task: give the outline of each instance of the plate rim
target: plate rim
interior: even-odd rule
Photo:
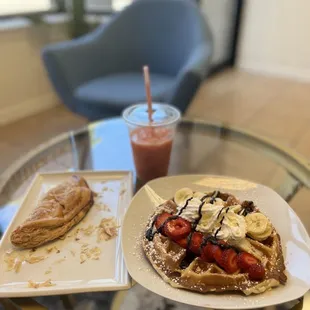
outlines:
[[[141,192],[145,190],[146,185],[152,187],[152,183],[158,182],[158,181],[176,178],[197,177],[197,178],[204,177],[204,178],[213,177],[232,179],[250,182],[251,183],[262,187],[272,192],[282,199],[287,205],[289,211],[292,212],[299,225],[303,230],[304,235],[305,235],[308,248],[310,249],[310,236],[298,215],[296,213],[286,201],[274,190],[266,185],[249,180],[236,177],[232,176],[223,175],[207,174],[182,174],[178,175],[171,175],[164,177],[157,178],[148,182],[142,187],[139,190],[133,197],[125,215],[123,221],[124,224],[128,216],[128,212],[132,206],[135,199]],[[259,308],[282,304],[287,303],[300,298],[306,294],[309,291],[310,287],[304,289],[304,293],[297,294],[300,296],[294,296],[294,298],[289,297],[285,300],[281,301],[281,303],[269,303],[264,300],[260,304],[256,305],[248,305],[236,304],[235,307],[214,305],[215,304],[206,305],[190,304],[179,300],[173,299],[166,294],[166,295],[161,294],[150,288],[140,283],[132,276],[130,264],[127,264],[128,259],[127,254],[124,250],[125,234],[123,229],[122,231],[122,249],[124,253],[124,257],[128,272],[132,278],[140,285],[146,289],[152,292],[165,298],[171,299],[179,302],[185,304],[194,306],[210,308],[219,309],[250,309]],[[158,276],[162,282],[168,285],[160,276],[155,270],[144,254],[144,258],[150,266],[152,272]],[[196,293],[185,289],[179,288],[170,287],[173,289],[188,291],[189,292]],[[241,295],[239,297],[247,297]],[[204,295],[207,297],[209,294]],[[227,293],[226,295],[232,295]]]
[[[70,288],[65,287],[61,288],[57,288],[57,286],[45,287],[41,287],[32,291],[32,290],[19,291],[18,288],[13,291],[4,291],[0,289],[0,298],[27,297],[43,296],[64,295],[74,293],[95,292],[114,291],[118,291],[129,289],[132,285],[131,277],[126,266],[124,253],[122,249],[122,239],[123,229],[122,229],[120,239],[122,259],[123,260],[122,269],[126,270],[127,283],[112,286],[101,284]],[[99,175],[117,175],[128,178],[127,183],[129,194],[129,201],[131,201],[133,194],[133,174],[131,170],[95,170],[97,171],[90,170],[64,171],[58,170],[60,171],[37,172],[22,196],[21,201],[17,210],[11,220],[0,241],[0,250],[8,237],[8,235],[10,230],[14,224],[30,192],[37,182],[45,176],[51,176],[53,175],[61,177],[61,176],[80,175],[82,176],[86,174]],[[125,212],[121,221],[122,225],[129,206],[128,204],[124,207]],[[57,284],[58,281],[53,281]]]

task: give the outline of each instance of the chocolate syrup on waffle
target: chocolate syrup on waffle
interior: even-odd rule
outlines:
[[[245,216],[250,213],[251,213],[255,210],[255,206],[253,202],[254,201],[244,201],[241,205],[243,208],[237,213],[240,215]]]
[[[199,205],[198,212],[199,217],[198,218],[194,223],[193,226],[194,231],[195,229],[202,217],[202,208],[206,200],[209,196],[210,198],[209,193],[201,198],[201,204]],[[219,193],[218,191],[214,191],[212,194],[211,198],[209,202],[211,204],[213,204]]]
[[[152,241],[156,233],[161,233],[163,228],[165,224],[172,220],[177,219],[178,217],[177,215],[173,216],[172,216],[168,218],[162,223],[158,229],[154,228],[155,223],[157,219],[157,218],[160,214],[156,216],[155,217],[152,223],[150,228],[146,231],[145,237],[150,241]]]
[[[184,210],[185,210],[189,203],[193,198],[192,196],[191,198],[187,199],[185,204],[180,210],[177,214],[177,215],[181,215]]]
[[[216,239],[217,234],[220,232],[220,231],[222,227],[223,219],[224,221],[225,215],[221,220],[219,224],[220,224],[220,226],[216,231],[214,235]]]

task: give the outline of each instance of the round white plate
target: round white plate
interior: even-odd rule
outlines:
[[[133,279],[146,288],[153,292],[169,299],[196,306],[221,309],[248,309],[265,307],[290,301],[304,295],[310,289],[310,239],[303,225],[297,215],[279,195],[271,189],[262,185],[230,177],[199,175],[184,175],[161,178],[151,181],[135,195],[125,216],[122,233],[122,243],[126,266]],[[189,187],[194,190],[209,191],[216,189],[234,194],[242,200],[252,200],[271,220],[281,237],[288,279],[287,284],[259,295],[245,296],[241,294],[216,294],[212,293],[202,294],[175,288],[164,282],[153,268],[144,254],[141,244],[141,236],[144,232],[149,217],[153,212],[158,202],[155,193],[166,200],[172,198],[175,191],[183,187]]]

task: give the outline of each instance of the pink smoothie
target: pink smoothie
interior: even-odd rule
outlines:
[[[173,133],[172,129],[160,128],[142,127],[144,128],[137,128],[131,132],[131,142],[135,164],[138,176],[142,181],[146,182],[153,179],[167,175],[172,147]]]

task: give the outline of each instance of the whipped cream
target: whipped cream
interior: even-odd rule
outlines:
[[[207,202],[203,205],[201,212],[202,216],[196,228],[199,231],[204,233],[208,233],[212,232],[214,228],[221,220],[225,213],[225,210],[224,201],[219,198],[215,198],[214,204]]]
[[[197,220],[199,217],[199,207],[201,203],[202,203],[200,199],[196,198],[192,198],[188,203],[185,209],[184,208],[181,214],[180,213],[180,217],[181,217],[189,221],[189,222],[193,222]],[[177,208],[177,214],[179,213],[184,206],[185,205],[182,205]]]
[[[216,237],[220,239],[224,239],[226,241],[238,241],[245,238],[246,232],[246,223],[244,217],[237,214],[232,211],[229,211],[223,215],[223,220],[220,226],[214,232],[214,234],[217,230]]]
[[[223,239],[227,241],[237,241],[245,238],[247,226],[244,217],[237,214],[242,208],[240,205],[227,206],[225,201],[219,198],[208,197],[201,201],[205,194],[201,192],[194,192],[188,188],[182,188],[174,195],[174,200],[177,205],[177,214],[181,217],[192,223],[199,221],[195,230],[205,233],[216,235],[219,239]],[[201,208],[201,214],[199,214],[199,207],[203,204]]]

